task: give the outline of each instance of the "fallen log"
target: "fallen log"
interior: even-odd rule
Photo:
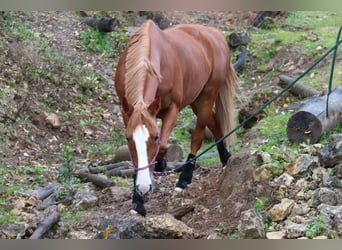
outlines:
[[[329,97],[328,115],[326,111],[327,94],[320,96],[315,96],[304,100],[302,105],[299,110],[292,115],[288,121],[286,130],[287,136],[290,142],[295,143],[305,142],[308,141],[312,144],[318,142],[323,132],[329,131],[335,127],[338,123],[342,122],[342,86],[337,86],[331,93]]]
[[[87,173],[86,171],[82,170],[77,170],[79,171],[75,171],[74,174],[75,176],[85,180],[91,182],[97,186],[104,188],[107,187],[114,186],[115,184],[113,181],[105,178],[100,175]]]
[[[101,32],[110,32],[117,31],[119,26],[120,26],[120,22],[117,19],[113,18],[102,18],[95,16],[93,17],[84,17],[82,21],[86,24],[92,27],[97,29]]]
[[[121,161],[123,162],[119,162],[102,166],[94,167],[89,167],[89,169],[90,173],[95,174],[97,174],[103,172],[109,171],[120,168],[127,168],[132,166],[132,163],[128,161]]]
[[[53,212],[53,213],[40,223],[39,224],[37,228],[34,232],[30,237],[29,239],[41,239],[44,234],[57,222],[58,222],[60,218],[60,214],[57,212]]]
[[[297,81],[294,85],[289,91],[294,95],[304,97],[304,98],[314,96],[318,96],[322,93],[321,92],[314,88],[303,83],[299,81]],[[285,75],[280,75],[279,78],[280,80],[278,84],[282,87],[284,88],[288,86],[286,85],[292,84],[292,82],[296,79]]]
[[[35,192],[34,197],[40,200],[43,200],[51,195],[59,186],[58,182],[53,184],[50,184],[36,191]]]

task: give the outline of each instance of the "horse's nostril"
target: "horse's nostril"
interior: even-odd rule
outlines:
[[[150,195],[148,194],[152,193],[152,185],[137,185],[136,187],[136,191],[137,191],[139,195],[143,196]]]

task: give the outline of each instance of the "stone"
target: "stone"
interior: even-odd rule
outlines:
[[[275,231],[273,232],[267,232],[266,234],[266,238],[269,239],[284,239],[285,237],[285,233],[282,231]]]
[[[327,146],[317,152],[320,162],[324,167],[331,167],[340,164],[342,161],[342,134],[334,134],[329,137],[329,142]]]
[[[295,176],[295,177],[305,173],[311,168],[312,168],[316,167],[318,163],[317,162],[311,155],[303,154],[298,157],[294,164],[286,167],[286,168],[290,175]]]
[[[51,127],[56,129],[61,127],[61,123],[57,115],[58,114],[52,113],[50,114],[45,118],[45,122],[47,126],[51,126]]]
[[[291,185],[294,180],[294,177],[293,177],[287,173],[286,172],[284,173],[278,177],[279,178],[274,179],[274,182],[278,184],[283,184],[288,187]]]
[[[286,238],[293,239],[301,237],[306,235],[305,234],[307,229],[305,225],[301,224],[294,223],[290,221],[286,221],[286,224],[284,228],[285,230]]]
[[[332,190],[328,188],[324,187],[320,188],[319,188],[314,191],[311,200],[311,202],[309,203],[311,207],[316,207],[321,204],[325,204],[334,206],[335,205],[337,204],[337,194]]]
[[[293,200],[287,198],[283,198],[285,199],[282,199],[281,203],[274,205],[268,212],[268,216],[271,220],[275,222],[284,220],[291,211],[295,203]]]
[[[113,186],[111,187],[105,188],[102,192],[106,201],[107,202],[112,203],[123,202],[131,199],[132,193],[132,189],[124,187]]]
[[[170,214],[166,213],[167,214],[163,214],[146,218],[146,219],[132,226],[127,228],[127,229],[120,233],[120,238],[123,239],[139,238],[150,239],[193,239],[194,235],[193,230],[181,221],[176,219]]]
[[[334,188],[338,188],[342,187],[342,181],[338,178],[334,176],[324,176],[323,179],[323,187]]]
[[[96,206],[98,201],[98,197],[89,192],[85,190],[79,189],[75,195],[75,199],[76,205],[80,210],[85,210]]]
[[[238,230],[239,238],[242,239],[263,239],[266,237],[264,227],[263,219],[261,215],[256,209],[253,208],[248,210],[241,213],[240,219],[238,223]]]
[[[334,167],[334,173],[336,177],[342,179],[342,164],[340,164]]]
[[[271,174],[269,170],[264,165],[252,170],[253,171],[253,178],[254,182],[260,182],[265,180],[269,180],[271,178]]]
[[[331,222],[336,228],[340,236],[341,234],[342,236],[342,206],[333,206],[325,204],[322,204],[317,207],[318,211],[319,211],[329,217]]]

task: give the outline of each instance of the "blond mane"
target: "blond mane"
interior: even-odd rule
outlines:
[[[147,73],[149,73],[160,81],[161,77],[160,72],[158,72],[150,60],[150,28],[151,22],[147,21],[140,28],[132,37],[128,44],[128,48],[126,58],[125,67],[126,71],[125,76],[125,94],[128,102],[134,105],[138,103],[144,104],[143,95],[145,83],[147,77]]]

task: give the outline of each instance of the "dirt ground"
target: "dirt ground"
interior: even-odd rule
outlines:
[[[88,108],[84,114],[84,118],[91,118],[97,114],[96,109],[101,108],[104,114],[100,125],[92,125],[86,128],[81,127],[79,117],[67,116],[67,120],[62,120],[62,127],[57,130],[46,124],[45,117],[52,110],[42,107],[38,99],[47,94],[42,86],[55,86],[55,91],[48,94],[50,99],[55,100],[55,107],[59,112],[72,113],[77,112],[77,106],[82,105],[82,98],[72,86],[64,88],[58,79],[51,78],[48,83],[35,78],[27,79],[21,79],[20,71],[15,75],[13,71],[20,70],[20,66],[29,62],[34,62],[42,67],[48,67],[53,71],[58,71],[58,67],[53,65],[47,66],[44,61],[40,62],[36,57],[38,53],[32,43],[24,44],[14,40],[8,40],[9,50],[6,57],[1,58],[7,66],[12,65],[11,72],[7,73],[19,87],[27,85],[29,94],[18,96],[16,102],[33,126],[27,127],[26,123],[13,123],[15,134],[3,131],[6,135],[5,143],[0,146],[2,154],[2,161],[11,165],[24,166],[39,164],[46,166],[50,171],[42,173],[47,182],[55,180],[58,173],[58,166],[64,162],[64,158],[57,154],[63,145],[72,142],[73,146],[78,149],[74,154],[76,164],[80,165],[84,163],[104,164],[112,161],[113,155],[103,155],[89,151],[81,145],[96,145],[113,140],[111,135],[116,132],[122,132],[123,127],[119,111],[117,98],[114,89],[114,73],[113,66],[116,58],[107,58],[80,50],[80,42],[78,35],[85,25],[79,21],[79,17],[75,13],[61,11],[36,13],[28,17],[19,13],[13,14],[25,21],[37,36],[51,36],[49,45],[57,50],[60,56],[69,58],[74,63],[84,67],[92,68],[101,75],[101,80],[107,84],[100,90],[95,90]],[[182,220],[194,229],[199,238],[205,238],[223,223],[225,226],[218,229],[221,233],[228,234],[234,232],[241,211],[250,208],[257,192],[272,193],[272,189],[266,184],[255,187],[252,181],[251,170],[254,160],[249,148],[241,150],[232,157],[230,165],[224,168],[218,165],[203,165],[195,171],[193,182],[184,193],[175,195],[172,191],[178,177],[177,173],[166,176],[157,177],[157,189],[146,204],[147,214],[160,214],[174,210],[177,206],[177,202],[188,202],[194,204],[194,211],[185,215]],[[204,23],[229,31],[237,31],[237,26],[244,30],[247,26],[256,16],[255,12],[180,12],[164,12],[171,21],[182,23]],[[131,207],[130,200],[114,207],[104,201],[96,213],[99,216],[113,212],[127,213]],[[84,211],[84,218],[73,227],[91,231],[94,229],[89,228],[95,221],[94,212],[87,215]],[[279,53],[283,61],[295,61],[300,60],[294,48],[290,53]],[[256,139],[259,135],[257,131],[250,131],[243,140],[250,141]],[[230,176],[232,185],[223,185],[222,176]],[[256,72],[255,77],[264,77],[265,72]],[[248,96],[248,90],[240,88],[242,92]],[[13,170],[13,178],[20,179]],[[3,73],[7,70],[4,66],[0,66]],[[103,94],[109,95],[109,99],[102,98]],[[311,61],[307,58],[302,67]],[[76,134],[82,141],[75,141]],[[285,102],[286,96],[278,102]],[[75,98],[80,102],[75,105]]]

